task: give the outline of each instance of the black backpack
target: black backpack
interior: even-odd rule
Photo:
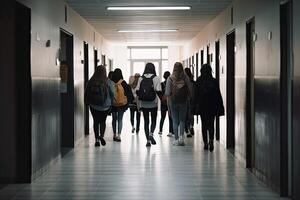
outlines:
[[[142,76],[142,80],[140,84],[139,93],[139,100],[144,101],[150,101],[148,102],[154,101],[156,97],[156,93],[154,88],[153,79],[156,76],[154,75],[153,75],[149,78],[144,77],[146,76]]]
[[[86,88],[85,93],[85,102],[88,106],[89,105],[103,106],[107,98],[108,92],[108,86],[106,81],[96,81],[90,80]]]

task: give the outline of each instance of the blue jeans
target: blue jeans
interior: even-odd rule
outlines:
[[[176,141],[178,138],[179,140],[179,136],[182,136],[183,138],[187,112],[187,103],[179,104],[175,104],[171,103],[170,105],[172,118],[173,124],[173,129],[175,136]]]
[[[115,111],[117,112],[112,112],[112,123],[113,133],[115,134],[119,133],[117,134],[121,134],[123,124],[122,120],[123,122],[123,116],[125,111],[120,109],[121,110]],[[118,124],[118,128],[117,126]]]

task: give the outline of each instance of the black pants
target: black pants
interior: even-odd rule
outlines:
[[[157,107],[155,108],[142,108],[142,110],[144,118],[144,126],[145,134],[148,141],[149,139],[149,127],[150,123],[149,121],[150,113],[151,115],[151,127],[150,129],[151,133],[154,133],[156,125],[157,111],[158,108]]]
[[[201,115],[202,131],[203,141],[206,145],[208,143],[207,134],[208,132],[209,134],[209,140],[212,141],[214,140],[214,124],[215,116],[211,115]]]
[[[100,126],[100,137],[104,137],[104,135],[106,127],[106,119],[109,112],[109,110],[103,111],[99,111],[94,109],[90,107],[91,112],[93,117],[94,124],[93,125],[94,130],[95,138],[99,138],[99,124]]]
[[[168,109],[163,106],[161,106],[161,116],[160,123],[160,127],[159,131],[162,132],[164,123],[166,116],[167,112],[168,114],[169,122],[169,132],[172,133],[173,133],[173,125],[172,118],[170,114],[168,112]]]
[[[132,127],[134,127],[134,120],[135,122],[134,117],[136,111],[136,132],[139,132],[140,126],[140,119],[141,113],[136,109],[138,108],[130,108],[131,122]]]

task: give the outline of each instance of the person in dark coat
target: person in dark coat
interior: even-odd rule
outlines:
[[[194,115],[192,113],[192,104],[194,100],[193,101],[194,95],[194,84],[195,86],[194,76],[191,71],[190,68],[185,68],[184,70],[186,75],[188,76],[192,89],[191,96],[188,102],[188,106],[187,117],[185,125],[185,130],[187,138],[188,137],[192,137],[194,134]]]
[[[220,116],[224,115],[224,109],[222,97],[221,95],[218,81],[212,76],[212,67],[208,64],[204,64],[201,69],[201,76],[197,80],[195,84],[195,88],[194,90],[195,94],[194,103],[194,112],[193,114],[201,116],[202,128],[202,132],[204,145],[204,149],[212,151],[214,150],[214,121],[216,116]],[[209,144],[208,142],[207,135],[209,132]]]

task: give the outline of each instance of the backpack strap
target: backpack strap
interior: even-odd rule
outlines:
[[[120,84],[125,80],[121,79],[116,83],[118,84]]]
[[[155,76],[156,75],[153,75],[149,78],[153,79]]]

